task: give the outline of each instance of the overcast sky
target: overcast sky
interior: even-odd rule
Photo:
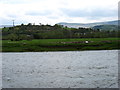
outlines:
[[[12,20],[15,20],[15,24],[19,24],[24,23],[24,24],[31,23],[40,24],[38,23],[46,24],[50,24],[52,25],[56,23],[62,22],[79,23],[86,23],[97,22],[106,21],[117,20],[118,18],[118,1],[120,0],[0,0],[0,9],[1,7],[0,14],[0,24],[12,24]]]

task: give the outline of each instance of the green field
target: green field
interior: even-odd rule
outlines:
[[[30,41],[26,40],[18,41],[2,40],[2,52],[34,52],[51,51],[73,51],[90,50],[106,50],[119,49],[118,45],[119,46],[120,46],[119,43],[120,42],[119,38],[82,38],[80,39],[35,39]]]

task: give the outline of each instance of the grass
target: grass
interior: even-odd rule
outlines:
[[[88,50],[106,50],[119,49],[119,44],[120,40],[117,39],[119,38],[84,38],[80,39],[42,39],[36,40],[26,41],[28,40],[17,41],[3,40],[2,43],[2,52],[32,52],[53,51],[73,51]],[[90,43],[85,43],[85,41],[87,41]]]

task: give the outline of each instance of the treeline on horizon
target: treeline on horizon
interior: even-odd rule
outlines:
[[[81,28],[83,27],[77,28],[68,28],[66,25],[65,27],[61,25],[56,24],[52,26],[50,25],[45,25],[39,24],[41,25],[35,25],[30,23],[27,25],[22,24],[17,26],[11,27],[6,27],[2,28],[2,40],[8,40],[15,41],[24,40],[41,39],[59,39],[76,38],[103,38],[116,37],[120,37],[120,30],[103,30],[87,28]]]

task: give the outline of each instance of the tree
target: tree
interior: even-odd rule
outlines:
[[[28,23],[28,26],[32,26],[32,23]]]
[[[17,34],[9,34],[8,38],[12,41],[18,41],[18,37]]]

